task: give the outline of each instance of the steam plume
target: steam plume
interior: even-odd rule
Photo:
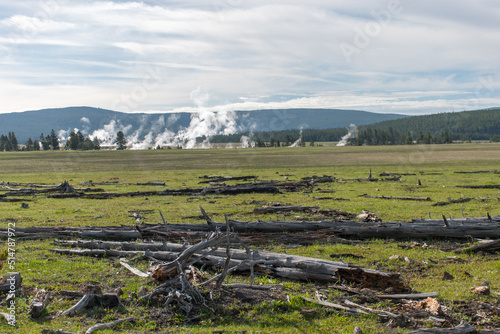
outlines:
[[[299,137],[294,143],[289,146],[290,147],[300,147],[303,140],[303,132],[302,127],[300,130]]]
[[[338,142],[336,146],[342,147],[347,145],[348,139],[356,137],[357,135],[358,130],[356,125],[354,124],[350,124],[350,126],[346,129],[348,129],[348,133],[342,137],[342,139]]]

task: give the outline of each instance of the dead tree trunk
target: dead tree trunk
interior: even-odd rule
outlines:
[[[242,272],[248,272],[254,265],[257,273],[292,279],[334,282],[345,279],[350,282],[369,287],[386,288],[391,287],[399,291],[405,291],[406,287],[399,274],[353,266],[343,262],[325,260],[307,257],[270,252],[258,250],[254,250],[249,258],[248,250],[230,249],[231,259],[228,266]],[[178,262],[183,268],[186,264],[198,262],[215,267],[223,267],[227,258],[227,251],[223,249],[213,249],[213,247],[222,246],[227,238],[220,233],[220,237],[213,237],[188,248],[182,245],[169,243],[162,245],[156,243],[149,245],[145,243],[136,244],[130,243],[96,242],[92,243],[58,242],[65,245],[97,246],[101,249],[88,249],[80,250],[58,249],[53,251],[66,254],[101,256],[112,256],[121,257],[143,255],[147,257],[170,262],[152,270],[153,277],[161,281],[169,278],[178,275]],[[109,249],[114,247],[137,249],[129,251]]]

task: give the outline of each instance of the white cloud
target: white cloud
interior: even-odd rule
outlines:
[[[73,105],[92,105],[107,108],[118,106],[120,111],[198,109],[190,94],[200,85],[211,95],[204,108],[271,108],[275,106],[308,106],[359,108],[376,111],[420,112],[450,110],[468,101],[475,105],[499,104],[500,90],[500,64],[497,60],[500,3],[489,0],[471,2],[466,0],[432,2],[428,0],[370,1],[267,1],[173,2],[71,1],[28,2],[5,4],[0,25],[0,86],[1,112]],[[481,80],[492,76],[493,86],[486,96],[475,97],[474,93]],[[341,48],[342,43],[355,47],[356,51],[347,59]],[[400,4],[385,22],[378,22],[391,8],[389,3]],[[148,71],[152,67],[157,72],[152,78]]]

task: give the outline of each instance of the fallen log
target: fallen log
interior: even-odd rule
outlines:
[[[140,182],[138,183],[137,184],[137,185],[146,186],[163,186],[167,185],[163,182]]]
[[[163,191],[138,191],[134,192],[118,193],[105,192],[101,192],[93,194],[81,193],[83,192],[67,193],[49,195],[48,198],[64,199],[67,198],[74,198],[76,197],[84,199],[106,199],[122,197],[131,197],[154,196],[163,196]]]
[[[346,201],[350,201],[350,199],[341,198],[337,197],[313,197],[313,199],[320,200],[331,200]]]
[[[463,188],[478,189],[500,189],[500,185],[460,185],[455,187],[459,188]]]
[[[201,181],[199,182],[200,184],[214,182],[238,181],[241,180],[255,180],[259,177],[254,175],[242,176],[235,176],[237,177],[229,176],[219,176],[215,175],[213,176],[203,175],[205,176],[200,176],[199,179],[204,179],[207,181]]]
[[[340,237],[371,238],[452,238],[466,239],[470,237],[484,239],[500,239],[500,216],[485,218],[436,219],[415,219],[410,222],[379,222],[373,223],[348,220],[328,221],[261,221],[251,222],[228,220],[231,229],[239,233],[243,233],[248,240],[268,240],[273,238],[262,235],[266,233],[274,233],[276,237],[285,242],[293,243],[294,233],[301,233],[295,240],[303,240],[307,245],[307,236],[321,235],[325,238]],[[181,236],[200,236],[196,233],[219,230],[226,231],[226,224],[215,222],[205,213],[207,224],[145,224],[129,226],[85,227],[81,228],[73,227],[45,227],[16,228],[16,237],[21,238],[74,236],[103,239],[126,240],[161,237],[166,239],[170,235],[174,237]],[[0,228],[0,237],[8,238],[8,228]],[[283,232],[290,233],[290,236],[280,236]]]
[[[467,322],[463,321],[458,325],[458,326],[450,328],[421,328],[416,330],[416,331],[409,332],[406,334],[415,334],[436,333],[457,334],[478,333],[482,333],[482,331],[477,331],[474,327],[470,326]],[[489,332],[484,332],[487,333]]]
[[[500,250],[500,240],[494,240],[496,241],[492,241],[483,243],[469,247],[459,249],[455,250],[455,253],[468,253],[489,252],[495,252]]]
[[[330,302],[317,300],[306,297],[302,297],[305,301],[323,306],[339,310],[345,311],[352,314],[368,314],[368,313],[360,309],[341,305],[340,304],[332,303]]]
[[[383,172],[378,175],[380,176],[410,176],[414,176],[417,174],[413,173],[391,173]]]
[[[462,203],[468,202],[472,200],[474,198],[462,198],[458,199],[450,199],[449,201],[437,202],[430,205],[432,206],[442,206],[451,204]]]
[[[277,277],[305,280],[311,280],[329,282],[335,282],[342,279],[365,286],[384,288],[392,287],[399,291],[404,291],[406,288],[399,274],[358,267],[343,262],[324,260],[314,258],[254,250],[250,260],[247,250],[231,249],[231,267],[238,266],[241,272],[249,271],[253,263],[258,265],[257,272],[273,275]],[[101,249],[53,249],[52,251],[62,254],[93,256],[105,256],[128,257],[142,255],[149,258],[153,258],[165,261],[170,261],[170,264],[162,266],[153,271],[153,277],[159,280],[164,280],[179,273],[174,263],[180,262],[183,268],[191,259],[195,262],[217,267],[223,267],[227,257],[226,249],[216,249],[206,250],[207,247],[214,247],[223,245],[226,236],[218,238],[210,239],[188,248],[179,244],[165,244],[162,248],[168,248],[172,251],[159,250],[159,243],[152,244],[142,243],[135,246],[131,243],[121,243],[99,242]],[[128,251],[113,249],[102,249],[106,247],[112,247],[118,245],[127,248],[143,249]]]
[[[275,213],[286,212],[311,212],[319,209],[319,207],[315,206],[314,207],[310,206],[265,206],[267,207],[257,208],[254,209],[254,213],[263,214]]]
[[[53,192],[70,193],[76,190],[66,181],[65,181],[57,185],[51,186],[43,186],[39,185],[35,188],[44,188],[40,190],[38,189],[29,188],[23,189],[19,189],[7,192],[3,195],[10,196],[17,196],[28,195],[48,193]]]
[[[406,200],[425,201],[429,201],[432,199],[429,197],[418,197],[398,196],[373,196],[365,194],[361,195],[359,195],[359,197],[370,198],[387,199]]]
[[[428,293],[424,293],[404,294],[381,294],[373,295],[376,297],[382,299],[411,299],[409,300],[418,299],[426,299],[430,297],[435,297],[439,295],[439,293],[437,292],[432,292]]]
[[[489,173],[500,174],[500,171],[496,170],[489,171],[487,170],[481,170],[479,171],[455,171],[452,173],[468,174],[485,173]]]
[[[90,334],[100,330],[112,328],[124,322],[134,321],[135,319],[132,317],[128,317],[130,318],[121,319],[108,323],[100,323],[95,325],[91,327],[85,331],[85,334]]]
[[[317,183],[329,183],[336,182],[339,180],[338,179],[332,176],[324,175],[321,177],[316,176],[310,177],[305,177],[300,180],[307,182],[311,186]]]
[[[30,199],[14,198],[8,198],[1,196],[0,197],[0,202],[12,203],[19,202],[31,202],[31,200]]]
[[[8,292],[11,294],[15,294],[20,288],[22,284],[22,277],[20,273],[18,272],[12,272],[12,273],[5,275],[1,278],[0,279],[0,292]]]
[[[176,242],[180,240],[186,240],[190,242],[199,242],[211,228],[206,225],[187,224],[172,229],[169,227],[175,225],[153,224],[143,224],[136,226],[116,226],[76,228],[74,227],[48,227],[16,228],[16,237],[19,239],[43,239],[52,238],[71,237],[114,240],[121,240],[152,239]],[[357,240],[350,240],[338,237],[335,232],[326,230],[290,233],[240,233],[239,236],[246,244],[253,245],[259,245],[273,243],[277,243],[293,245],[310,245],[316,243],[341,243],[346,244],[361,243]],[[0,238],[8,238],[8,230],[5,228],[0,228]]]

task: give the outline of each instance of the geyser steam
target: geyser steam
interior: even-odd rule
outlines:
[[[342,137],[342,138],[336,146],[343,147],[341,146],[346,146],[349,139],[351,138],[355,138],[357,135],[358,129],[357,131],[357,126],[354,124],[350,124],[350,126],[346,129],[348,129],[348,133]]]

